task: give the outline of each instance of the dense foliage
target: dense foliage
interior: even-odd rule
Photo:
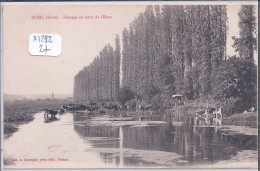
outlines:
[[[240,37],[239,38],[233,37],[234,41],[233,47],[234,46],[235,47],[237,52],[239,52],[239,56],[246,59],[251,59],[252,61],[254,54],[254,48],[255,50],[257,45],[256,34],[256,22],[255,11],[254,6],[250,5],[245,5],[244,7],[243,5],[239,12],[239,27],[240,31],[239,33]]]
[[[108,44],[104,47],[100,53],[89,66],[85,67],[75,76],[74,81],[74,101],[81,102],[93,100],[97,101],[98,100],[116,100],[118,95],[119,86],[120,80],[119,81],[120,67],[120,42],[118,34],[115,40],[115,50],[113,50],[113,47]]]
[[[214,85],[213,94],[215,99],[224,102],[225,105],[235,103],[230,106],[236,108],[236,111],[243,111],[253,106],[256,107],[256,103],[257,81],[257,66],[250,60],[239,58],[231,57],[233,58],[228,59],[226,63],[225,63],[214,71],[212,78],[212,82]],[[231,110],[235,112],[235,108]]]
[[[118,98],[118,100],[123,106],[127,101],[131,100],[135,98],[135,93],[129,88],[131,87],[123,87],[119,89]]]
[[[253,54],[256,43],[255,32],[255,11],[253,6],[242,6],[239,12],[239,20],[240,38],[234,38],[234,48],[239,52],[239,56],[228,58],[226,54],[227,33],[228,27],[227,9],[225,5],[166,5],[164,6],[148,6],[144,12],[139,14],[130,24],[129,28],[125,28],[122,34],[122,63],[120,63],[121,59],[119,37],[116,37],[115,46],[115,51],[109,44],[104,48],[98,57],[94,59],[93,63],[83,69],[75,76],[74,85],[74,98],[79,101],[94,100],[102,100],[104,99],[113,101],[117,100],[124,104],[128,101],[134,98],[141,103],[151,104],[155,108],[168,108],[171,104],[173,94],[183,94],[186,100],[203,99],[212,99],[225,106],[227,111],[241,111],[255,105],[256,89],[256,66],[253,60]],[[121,88],[119,90],[120,65],[121,65]]]
[[[185,94],[188,99],[192,99],[200,97],[205,97],[211,94],[212,90],[211,77],[212,68],[218,67],[226,58],[226,43],[227,21],[226,6],[167,6],[148,6],[145,12],[140,14],[130,25],[129,30],[125,29],[123,33],[123,40],[122,67],[123,75],[122,86],[130,86],[132,90],[141,95],[145,99],[153,98],[146,94],[147,86],[157,88],[160,93],[169,98],[176,93]]]

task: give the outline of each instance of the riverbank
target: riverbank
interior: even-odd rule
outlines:
[[[205,104],[201,103],[198,104],[194,103],[189,103],[181,106],[175,107],[174,107],[168,110],[167,113],[170,114],[179,114],[183,115],[194,116],[197,111],[205,110],[207,108]]]
[[[64,104],[66,104],[66,102],[62,100],[58,100],[57,99],[53,100],[34,100],[16,101],[14,102],[4,101],[4,136],[7,137],[11,136],[12,134],[18,130],[18,126],[22,124],[28,123],[34,120],[34,114],[45,109],[58,109]]]
[[[6,136],[10,136],[15,132],[18,130],[18,126],[22,124],[24,124],[33,121],[34,117],[32,116],[38,111],[34,111],[23,109],[25,110],[12,109],[14,110],[5,110],[4,115],[4,135]]]
[[[257,141],[255,134],[248,136],[239,132],[233,132],[227,127],[222,130],[216,132],[211,128],[192,128],[192,123],[186,123],[186,125],[176,125],[163,120],[164,119],[152,120],[127,120],[127,117],[113,117],[108,115],[93,117],[86,113],[69,113],[59,116],[60,121],[47,124],[43,122],[42,111],[34,115],[34,120],[27,124],[21,125],[19,131],[6,140],[4,152],[7,162],[13,161],[15,165],[9,164],[5,164],[5,168],[45,168],[47,163],[49,168],[60,167],[68,167],[75,166],[83,168],[95,168],[103,166],[106,168],[112,167],[116,168],[123,167],[127,168],[132,167],[141,167],[152,168],[150,167],[172,168],[193,167],[206,164],[210,165],[223,160],[228,160],[242,149],[247,150],[255,149]],[[40,159],[49,159],[50,156],[55,159],[62,158],[69,160],[65,162],[56,161],[46,162],[40,162]],[[22,158],[29,159],[38,159],[38,162],[22,161],[14,160]],[[258,159],[249,157],[248,162],[254,162]],[[239,160],[242,164],[244,160]],[[69,136],[70,141],[67,141]]]
[[[223,117],[223,122],[222,120],[223,125],[229,125],[244,126],[248,126],[253,128],[257,128],[257,120],[258,122],[257,116],[257,112],[248,112],[246,113],[241,113],[232,115],[228,117]]]
[[[246,126],[248,126],[253,128],[257,128],[257,120],[258,122],[257,116],[257,112],[247,112],[245,113],[240,113],[234,114],[230,116],[223,116],[222,124],[225,125]],[[207,105],[205,104],[200,103],[200,104],[189,103],[189,104],[172,108],[173,109],[168,110],[167,114],[178,114],[191,116],[195,116],[196,112],[199,111],[205,110]]]
[[[5,108],[4,113],[4,138],[7,138],[11,136],[14,132],[18,131],[18,127],[19,125],[28,123],[34,120],[34,116],[33,115],[38,111],[34,110],[29,110],[26,108],[18,108],[14,107],[14,105],[9,105],[9,106]],[[14,163],[11,157],[9,156],[5,156],[4,159],[4,165],[14,165]],[[10,108],[11,106],[13,107],[11,108]]]

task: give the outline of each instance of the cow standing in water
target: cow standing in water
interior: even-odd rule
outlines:
[[[139,105],[139,108],[143,111],[143,115],[144,115],[144,111],[149,110],[149,114],[151,118],[152,115],[152,111],[151,108],[152,110],[152,105],[149,105],[145,106]]]
[[[90,111],[91,116],[96,109],[97,111],[97,108],[96,103],[90,103],[89,106],[86,107],[87,110]]]
[[[196,112],[196,115],[194,121],[194,125],[211,125],[213,124],[217,126],[221,126],[222,124],[222,117],[221,108],[218,109],[214,108],[209,108],[207,109],[202,111]]]
[[[106,109],[110,109],[108,110],[113,109],[115,111],[116,111],[120,108],[119,107],[118,105],[110,105],[103,107]]]
[[[217,126],[222,126],[222,111],[220,107],[217,111],[216,109],[213,114],[214,114],[213,123]]]
[[[44,120],[45,123],[57,120],[58,120],[60,119],[56,118],[55,114],[56,116],[59,112],[59,110],[45,109],[44,117],[45,121]],[[50,114],[50,118],[49,116]]]

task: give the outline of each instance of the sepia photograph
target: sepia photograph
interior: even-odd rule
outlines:
[[[101,2],[97,3],[85,2],[77,3],[73,2],[3,3],[1,7],[2,17],[2,57],[1,62],[2,103],[1,110],[2,156],[1,169],[104,169],[258,169],[258,103],[257,99],[258,57],[258,1],[236,2],[180,2]]]

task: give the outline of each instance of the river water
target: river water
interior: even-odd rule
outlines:
[[[150,117],[121,118],[106,116],[91,117],[83,113],[67,113],[56,117],[60,120],[44,123],[43,113],[41,112],[34,115],[35,119],[30,123],[19,126],[19,130],[8,138],[4,140],[4,157],[13,161],[14,165],[5,165],[5,168],[134,168],[202,168],[221,168],[225,167],[232,168],[242,167],[251,168],[257,168],[257,128],[253,129],[253,134],[247,131],[241,132],[232,131],[232,127],[216,127],[194,126],[194,118],[176,116],[168,117],[165,115],[154,115]]]

